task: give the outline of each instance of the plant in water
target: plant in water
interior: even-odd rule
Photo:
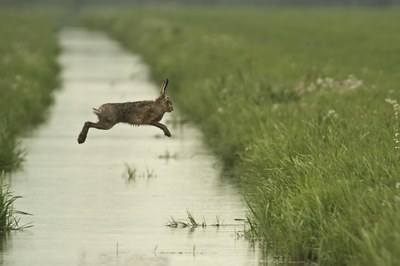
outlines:
[[[172,216],[171,216],[166,225],[167,226],[174,228],[178,228],[179,226],[186,227],[187,227],[187,224],[182,222],[182,221],[177,220]]]
[[[187,212],[188,219],[189,221],[189,225],[190,223],[192,227],[198,227],[199,225],[199,224],[195,219],[193,215],[188,211]]]
[[[146,167],[145,171],[144,171],[141,173],[140,174],[136,166],[125,163],[125,170],[122,175],[123,178],[128,182],[135,181],[137,177],[143,178],[147,178],[147,179],[151,178],[156,177],[156,174],[154,173],[154,169],[150,169],[149,167]]]
[[[222,219],[221,221],[219,216],[216,216],[216,221],[213,225],[212,223],[212,226],[219,227],[223,225],[224,225],[223,221]]]
[[[172,159],[176,159],[178,157],[177,153],[170,153],[168,149],[166,149],[164,153],[164,154],[158,156],[158,158],[167,160]]]
[[[123,176],[124,179],[129,182],[135,180],[136,178],[137,170],[135,166],[133,165],[131,166],[127,164],[125,164],[125,171],[122,176]]]
[[[146,171],[141,175],[142,177],[151,178],[156,177],[155,172],[154,174],[154,169],[149,169],[151,168],[146,167]]]
[[[175,228],[181,227],[182,228],[190,227],[191,228],[196,228],[199,226],[206,227],[206,224],[204,220],[203,223],[201,223],[197,222],[193,215],[187,210],[187,220],[178,220],[171,216],[169,221],[167,222],[167,226]]]
[[[201,227],[203,228],[207,227],[207,224],[203,216],[203,222],[198,222],[194,217],[192,213],[188,210],[187,211],[187,219],[185,220],[178,220],[171,216],[169,221],[167,222],[166,226],[168,226],[174,228],[179,228],[177,227],[186,228],[186,227],[193,228]],[[219,227],[225,225],[222,220],[221,221],[219,216],[216,216],[216,222],[212,224],[209,225],[215,227]],[[233,225],[235,224],[231,224],[229,225]]]
[[[194,258],[195,257],[197,253],[199,254],[203,254],[203,252],[198,252],[196,250],[196,246],[194,245],[191,251],[160,251],[158,252],[158,245],[156,245],[153,251],[153,253],[156,257],[158,253],[162,254],[192,254]]]
[[[14,209],[13,205],[16,200],[23,197],[19,196],[13,196],[9,190],[7,186],[2,186],[0,189],[0,233],[6,232],[12,230],[22,230],[30,227],[33,225],[29,224],[20,225],[20,219],[17,215],[32,215],[28,213]]]

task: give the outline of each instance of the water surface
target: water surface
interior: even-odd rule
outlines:
[[[56,99],[48,122],[23,141],[28,151],[23,169],[9,179],[14,195],[24,195],[15,203],[15,208],[32,213],[33,217],[23,217],[22,222],[32,222],[34,227],[24,231],[12,233],[2,244],[2,260],[5,265],[211,265],[258,265],[259,253],[245,240],[237,235],[243,230],[243,223],[234,220],[246,217],[246,208],[234,185],[220,178],[216,161],[202,145],[200,132],[188,125],[174,127],[171,122],[166,124],[174,137],[168,139],[159,128],[151,127],[135,127],[119,124],[108,131],[90,130],[86,142],[81,145],[77,144],[77,137],[85,121],[97,121],[90,109],[107,102],[118,102],[155,99],[160,84],[154,84],[149,81],[147,68],[137,57],[125,51],[116,43],[103,34],[74,28],[66,28],[60,34],[60,42],[63,49],[59,60],[63,70],[61,76],[63,87],[56,94]],[[172,228],[165,226],[172,215],[177,219],[185,219],[187,210],[191,212],[197,220],[208,224],[207,228]],[[176,109],[173,113],[165,115],[163,121],[179,120]],[[136,169],[136,178],[128,178],[126,163],[131,170]],[[226,226],[210,226],[217,221],[217,216]],[[174,89],[174,81],[171,80],[167,92]]]

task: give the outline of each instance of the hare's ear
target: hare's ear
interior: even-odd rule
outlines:
[[[162,84],[160,92],[160,95],[163,96],[165,95],[165,93],[168,83],[168,79],[165,79]]]

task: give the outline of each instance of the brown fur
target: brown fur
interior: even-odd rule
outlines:
[[[133,125],[151,125],[160,128],[166,136],[171,137],[171,134],[167,127],[163,124],[159,123],[166,111],[167,112],[172,112],[173,108],[172,103],[169,98],[165,95],[165,91],[168,84],[168,79],[165,79],[162,85],[159,97],[153,101],[143,101],[119,103],[107,103],[102,105],[97,109],[94,108],[94,112],[98,117],[98,122],[94,123],[89,121],[86,121],[78,137],[78,143],[85,143],[89,128],[95,128],[105,130],[111,129],[116,123],[125,123]]]

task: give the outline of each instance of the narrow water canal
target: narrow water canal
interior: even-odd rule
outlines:
[[[105,103],[153,99],[157,96],[159,85],[151,83],[148,78],[148,70],[136,56],[130,54],[103,34],[74,28],[66,28],[60,34],[60,42],[63,50],[60,56],[62,87],[56,94],[56,100],[48,122],[23,141],[28,151],[23,169],[9,179],[13,193],[25,197],[16,201],[15,208],[34,214],[28,217],[22,217],[22,223],[32,222],[35,227],[19,232],[13,232],[2,244],[2,261],[4,265],[163,265],[259,265],[259,252],[245,240],[237,236],[243,229],[243,224],[234,219],[245,218],[246,207],[234,186],[227,181],[221,180],[215,160],[203,146],[200,133],[194,128],[187,125],[175,127],[168,120],[178,119],[176,110],[163,116],[173,136],[168,138],[156,127],[134,127],[120,124],[108,131],[90,130],[87,141],[80,146],[76,140],[84,121],[97,121],[91,109]],[[177,219],[186,219],[189,210],[198,222],[207,222],[206,228],[171,228],[166,226],[171,215]],[[213,226],[218,220],[226,224],[219,227]],[[169,90],[174,90],[174,81],[170,80]]]

